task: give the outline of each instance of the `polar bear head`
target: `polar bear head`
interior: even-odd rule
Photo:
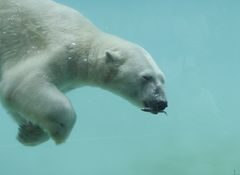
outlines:
[[[167,106],[167,102],[164,90],[164,75],[152,58],[148,52],[141,47],[135,44],[128,42],[118,42],[114,43],[106,49],[106,47],[103,51],[100,55],[101,55],[95,62],[94,71],[94,75],[89,75],[95,77],[95,83],[98,82],[97,85],[100,85],[101,87],[119,95],[139,107],[144,111],[150,112],[156,114],[164,111]]]

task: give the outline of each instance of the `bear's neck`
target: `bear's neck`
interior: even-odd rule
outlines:
[[[52,78],[53,83],[60,89],[65,92],[78,87],[87,85],[94,86],[105,87],[105,83],[103,81],[106,69],[105,68],[106,65],[104,57],[105,55],[105,51],[117,45],[117,43],[123,40],[112,35],[101,32],[99,32],[85,40],[77,38],[62,44],[61,46],[53,51],[57,56],[53,56],[50,66]]]
[[[88,61],[91,50],[91,46],[92,44],[91,40],[86,41],[82,41],[82,39],[76,38],[66,43],[62,43],[59,47],[54,49],[50,49],[52,59],[48,59],[51,61],[47,63],[48,74],[49,74],[51,78],[51,82],[57,86],[60,90],[65,92],[78,87],[81,86],[88,84]]]
[[[121,43],[122,44],[124,40],[113,35],[107,33],[101,32],[94,40],[94,42],[92,43],[88,58],[88,85],[94,86],[98,86],[104,88],[105,88],[107,82],[103,80],[107,78],[103,76],[105,76],[110,74],[109,70],[107,66],[105,58],[106,58],[106,51],[110,50],[114,48],[118,48],[119,43]]]

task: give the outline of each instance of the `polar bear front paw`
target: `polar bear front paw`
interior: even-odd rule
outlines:
[[[35,125],[30,122],[26,122],[28,123],[24,123],[19,126],[19,130],[17,138],[21,144],[28,146],[35,146],[44,142],[48,140],[49,138],[48,134],[42,130],[39,126]]]

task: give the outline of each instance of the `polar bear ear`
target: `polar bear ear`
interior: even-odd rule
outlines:
[[[122,57],[120,51],[110,50],[106,50],[105,53],[105,59],[106,63],[111,64],[118,65],[122,65],[125,61]]]

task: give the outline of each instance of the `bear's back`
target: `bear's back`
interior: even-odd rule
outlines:
[[[0,76],[2,73],[2,67],[7,64],[10,66],[18,63],[18,62],[41,53],[48,49],[50,50],[66,43],[81,33],[84,33],[82,37],[97,31],[95,26],[78,12],[72,9],[49,0],[40,0],[42,1],[34,0],[1,0],[0,3],[0,70]]]

